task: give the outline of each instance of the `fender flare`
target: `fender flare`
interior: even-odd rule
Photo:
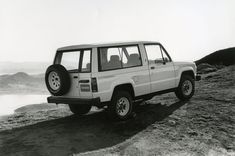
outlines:
[[[188,72],[193,74],[193,78],[195,79],[196,74],[193,68],[194,67],[191,67],[187,66],[189,67],[184,67],[180,68],[179,72],[178,77],[176,80],[176,86],[178,86],[182,76],[185,72]]]
[[[114,94],[116,88],[120,86],[120,87],[123,86],[127,86],[128,85],[132,87],[132,89],[131,93],[134,99],[135,95],[134,82],[133,80],[125,81],[127,80],[123,80],[116,82],[112,83],[111,87],[112,85],[112,95],[110,100],[111,100]]]

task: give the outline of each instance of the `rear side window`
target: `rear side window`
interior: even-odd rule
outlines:
[[[139,49],[137,45],[133,46],[126,46],[110,47],[98,48],[99,56],[99,69],[100,71],[111,70],[126,68],[131,67],[140,66],[142,65],[141,58],[139,51]]]

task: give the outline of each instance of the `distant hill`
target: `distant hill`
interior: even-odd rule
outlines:
[[[206,63],[212,65],[226,65],[224,66],[234,65],[235,63],[235,47],[231,48],[220,50],[206,56],[199,60],[198,60],[194,62],[198,65],[204,63]]]
[[[34,74],[45,73],[45,72],[47,68],[51,63],[47,62],[0,62],[0,75],[7,74],[13,74],[19,72],[24,72],[30,74]]]
[[[47,92],[44,80],[44,74],[34,75],[29,75],[23,72],[19,72],[15,74],[10,74],[0,75],[0,93],[42,93]]]

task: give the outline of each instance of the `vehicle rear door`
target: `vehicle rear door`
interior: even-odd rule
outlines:
[[[79,66],[78,79],[78,84],[79,96],[82,98],[90,98],[92,97],[91,80],[91,63],[92,49],[83,49],[80,58]]]
[[[88,98],[92,97],[91,86],[90,84],[91,80],[91,49],[78,49],[80,50],[65,51],[60,54],[61,55],[60,58],[61,58],[60,63],[62,65],[66,68],[68,72],[70,77],[71,85],[69,90],[64,96],[76,98]]]

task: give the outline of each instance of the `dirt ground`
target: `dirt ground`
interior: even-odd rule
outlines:
[[[145,105],[136,108],[136,115],[130,120],[123,122],[113,122],[108,119],[105,111],[93,109],[88,115],[80,117],[71,114],[67,107],[62,105],[58,107],[54,105],[43,104],[41,105],[33,105],[18,109],[14,115],[2,117],[0,119],[0,155],[20,155],[25,156],[29,155],[40,156],[54,155],[58,156],[67,155],[235,155],[235,66],[230,66],[208,74],[204,74],[201,81],[197,82],[195,96],[189,101],[180,103],[173,93],[155,97]]]

